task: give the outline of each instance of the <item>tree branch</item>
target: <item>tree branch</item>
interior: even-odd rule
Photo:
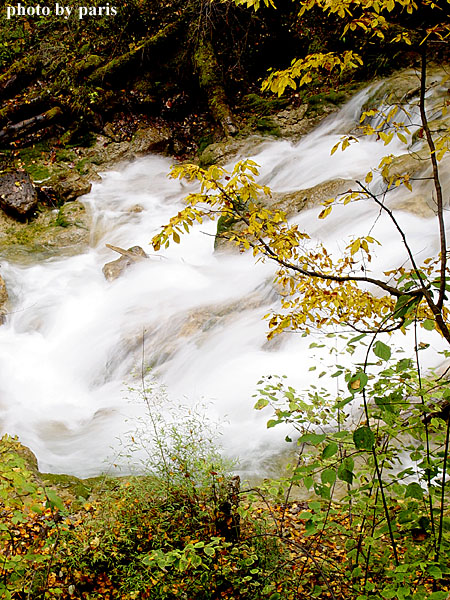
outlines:
[[[424,41],[421,57],[421,77],[420,100],[420,112],[423,130],[425,134],[430,153],[435,191],[436,191],[437,215],[439,226],[441,260],[440,267],[440,280],[439,297],[436,305],[440,312],[442,309],[445,295],[446,275],[446,265],[447,261],[446,252],[446,237],[443,206],[443,195],[439,177],[439,173],[434,142],[429,126],[425,109],[426,75],[427,62],[426,43]]]

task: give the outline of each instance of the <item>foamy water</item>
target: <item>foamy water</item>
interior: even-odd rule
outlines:
[[[93,216],[90,250],[77,256],[48,260],[25,266],[2,261],[1,270],[12,300],[11,314],[0,330],[0,421],[2,430],[18,435],[37,454],[41,470],[89,476],[109,469],[111,463],[121,463],[115,452],[135,418],[144,412],[139,400],[139,391],[142,353],[153,377],[166,386],[171,399],[189,406],[204,400],[210,416],[223,424],[222,444],[227,454],[240,457],[245,469],[257,470],[283,447],[286,431],[265,429],[269,414],[253,411],[256,383],[263,374],[286,374],[290,385],[300,390],[312,382],[310,369],[318,360],[308,347],[314,338],[288,333],[277,344],[266,344],[267,323],[261,320],[279,301],[273,287],[274,265],[258,263],[251,256],[214,254],[215,223],[203,223],[177,245],[155,255],[148,244],[153,234],[179,210],[189,187],[168,177],[171,160],[149,155],[104,174],[101,182],[93,184],[92,191],[83,199]],[[366,139],[330,156],[330,150],[343,134],[354,128],[367,93],[360,94],[297,145],[286,141],[265,141],[252,158],[260,165],[260,181],[279,193],[308,188],[335,178],[360,179],[387,153],[385,145]],[[370,233],[382,242],[373,265],[375,275],[407,258],[395,229],[369,201],[336,208],[325,221],[317,219],[318,207],[304,212],[296,219],[306,231],[336,251],[345,247],[350,236]],[[437,253],[435,218],[425,219],[398,211],[397,216],[418,259]],[[112,283],[104,280],[102,265],[118,257],[104,244],[108,243],[125,248],[140,244],[151,257],[135,264]],[[406,149],[398,140],[388,147],[389,153],[402,154]],[[432,346],[441,347],[437,335],[431,335]],[[410,342],[401,337],[397,344],[407,347]],[[138,204],[142,212],[131,210]]]

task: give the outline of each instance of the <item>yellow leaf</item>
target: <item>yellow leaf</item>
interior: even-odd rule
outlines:
[[[336,143],[338,144],[335,144],[331,150],[331,153],[329,154],[333,155],[337,150],[340,144],[340,142]]]
[[[321,211],[321,212],[318,217],[319,219],[323,219],[327,217],[331,212],[332,210],[332,206],[328,206],[328,207]]]

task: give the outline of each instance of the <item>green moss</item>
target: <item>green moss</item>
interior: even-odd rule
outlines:
[[[48,155],[50,148],[48,142],[44,142],[35,143],[31,146],[20,149],[17,158],[21,162],[23,167],[30,176],[33,181],[37,182],[42,181],[50,177],[51,173],[51,170],[47,163]]]
[[[31,163],[32,164],[26,165],[26,170],[29,175],[34,182],[38,182],[43,181],[47,179],[51,176],[51,172],[49,168],[43,165]]]
[[[281,135],[280,127],[272,118],[268,117],[262,117],[256,120],[256,129],[262,133],[273,136],[278,137]]]
[[[222,215],[217,222],[217,226],[215,242],[215,248],[217,248],[218,241],[220,237],[223,237],[223,234],[226,233],[231,232],[236,224],[240,222],[240,220],[230,215]]]
[[[90,159],[86,158],[79,160],[78,162],[75,166],[76,169],[80,175],[84,175],[88,174],[89,170]]]
[[[72,150],[63,148],[64,149],[57,150],[56,153],[56,160],[60,162],[73,162],[77,157],[76,153]]]
[[[347,98],[347,94],[342,91],[338,91],[330,90],[332,91],[319,93],[309,97],[307,101],[308,101],[308,116],[321,114],[326,106],[333,105],[337,106],[343,103]]]
[[[247,113],[255,113],[261,116],[269,115],[279,111],[286,107],[288,100],[284,98],[263,97],[257,94],[251,93],[243,97],[243,106]]]
[[[206,134],[199,139],[198,144],[198,154],[201,155],[202,153],[207,147],[208,146],[213,143],[214,139],[212,135],[213,134]]]
[[[45,484],[59,489],[57,490],[65,489],[72,496],[76,498],[82,498],[86,499],[90,496],[92,489],[92,485],[89,481],[80,479],[74,476],[59,474],[42,473],[41,477],[44,483]]]
[[[71,222],[67,219],[62,211],[61,207],[58,211],[57,215],[52,225],[61,227],[65,228],[71,225]]]
[[[23,148],[19,150],[18,158],[25,162],[29,162],[32,160],[39,160],[43,158],[43,154],[47,154],[50,150],[49,144],[46,140],[42,142],[39,142],[28,147]]]
[[[26,226],[18,228],[14,226],[5,228],[4,232],[8,237],[8,245],[13,245],[30,246],[34,245],[35,241],[47,228],[44,224],[34,221],[30,221]]]

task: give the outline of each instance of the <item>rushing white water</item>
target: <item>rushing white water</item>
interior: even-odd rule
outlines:
[[[188,188],[168,176],[170,160],[150,155],[105,174],[84,199],[93,214],[91,249],[77,256],[48,260],[25,266],[2,261],[1,267],[13,304],[7,323],[0,328],[0,423],[3,430],[17,435],[37,454],[41,470],[88,476],[107,470],[119,438],[132,427],[127,420],[142,411],[126,385],[139,388],[140,383],[133,371],[140,368],[143,347],[153,375],[166,385],[170,396],[187,405],[206,400],[211,415],[224,423],[222,444],[227,452],[253,464],[255,470],[282,446],[285,432],[265,429],[266,415],[252,410],[256,381],[264,374],[286,374],[292,387],[304,389],[312,377],[308,370],[315,360],[308,348],[312,340],[291,333],[275,344],[266,343],[267,324],[261,319],[278,300],[271,284],[274,266],[254,263],[252,256],[219,255],[213,251],[215,223],[204,224],[160,255],[151,254],[149,239],[179,208]],[[385,145],[366,139],[330,157],[330,150],[340,137],[355,126],[365,96],[363,92],[296,145],[284,140],[264,142],[252,158],[261,166],[261,181],[279,193],[308,188],[335,178],[362,178],[386,153]],[[384,243],[377,252],[375,270],[380,272],[405,253],[391,224],[368,202],[334,209],[327,221],[317,220],[318,209],[307,210],[297,218],[303,228],[335,249],[343,248],[349,236],[369,232]],[[426,219],[399,212],[398,217],[417,255],[423,258],[437,252],[435,218]],[[135,264],[114,282],[106,282],[101,266],[117,257],[104,244],[126,247],[140,244],[151,257]],[[393,141],[388,153],[404,153],[404,146]],[[137,204],[144,208],[140,213],[130,210]]]

